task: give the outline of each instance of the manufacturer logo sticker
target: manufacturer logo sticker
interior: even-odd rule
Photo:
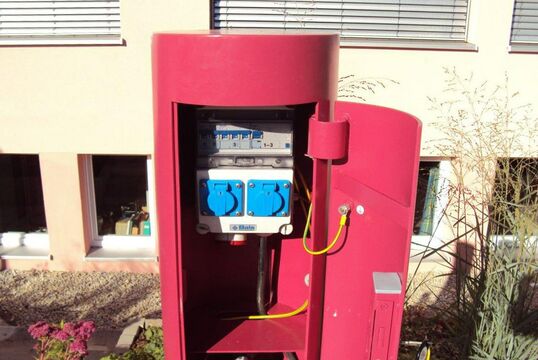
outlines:
[[[257,230],[257,226],[254,224],[233,224],[231,225],[230,226],[230,231],[255,231]]]

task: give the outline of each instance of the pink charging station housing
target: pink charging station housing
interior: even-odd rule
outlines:
[[[217,354],[261,354],[294,352],[300,360],[397,359],[416,195],[421,125],[414,116],[389,108],[337,101],[339,39],[337,35],[317,34],[201,31],[186,33],[160,33],[153,36],[153,65],[156,185],[165,352],[167,360],[205,359]],[[213,234],[200,235],[195,231],[197,215],[194,194],[195,120],[191,111],[200,106],[252,108],[286,106],[296,109],[294,166],[302,170],[312,191],[313,211],[309,242],[311,248],[323,249],[338,230],[340,205],[351,207],[347,225],[336,247],[326,255],[312,256],[304,251],[301,240],[306,218],[295,204],[292,216],[294,231],[288,236],[277,234],[270,236],[270,285],[274,301],[268,313],[279,313],[298,308],[306,299],[310,304],[305,312],[289,318],[265,320],[226,320],[226,313],[255,313],[254,300],[256,277],[257,240],[250,234],[244,246],[231,246],[213,239]]]

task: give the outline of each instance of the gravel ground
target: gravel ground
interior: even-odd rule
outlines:
[[[22,271],[10,270],[0,271],[0,317],[11,325],[26,326],[40,320],[52,322],[81,320],[82,319],[93,320],[99,328],[110,329],[122,327],[138,318],[161,318],[160,289],[159,275],[152,274],[85,272]]]

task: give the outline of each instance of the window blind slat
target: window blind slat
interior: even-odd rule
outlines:
[[[514,9],[512,22],[511,41],[513,43],[538,43],[538,0],[515,0],[514,5]]]
[[[392,0],[370,0],[372,1],[363,0],[286,0],[214,0],[214,4],[220,6],[224,4],[234,4],[243,3],[247,4],[252,3],[263,4],[268,4],[274,7],[281,7],[285,5],[308,4],[311,6],[315,6],[320,3],[351,4],[391,4],[414,5],[425,5],[438,6],[442,5],[447,6],[452,6],[456,5],[463,6],[467,6],[467,0]]]
[[[13,21],[20,22],[32,22],[47,21],[51,21],[59,23],[64,22],[79,22],[82,24],[87,21],[120,21],[120,15],[42,15],[30,16],[8,15],[0,15],[0,22],[9,22]]]
[[[313,14],[312,16],[323,18],[332,19],[336,18],[340,23],[343,18],[345,22],[371,24],[393,24],[412,25],[416,24],[425,25],[452,26],[465,27],[466,23],[465,19],[446,19],[440,18],[436,19],[428,18],[385,17],[373,16],[362,16],[363,13],[351,11],[342,13],[329,11],[322,14]],[[286,14],[280,14],[270,11],[260,11],[254,16],[246,12],[221,13],[215,14],[215,20],[219,21],[242,20],[262,19],[263,18],[287,16],[290,20],[295,18],[303,21],[308,17],[304,17],[298,12],[290,12]]]
[[[3,29],[26,28],[46,28],[50,29],[55,28],[81,28],[77,23],[67,22],[58,23],[50,22],[12,22],[1,28]],[[118,21],[116,22],[86,22],[84,28],[90,28],[97,27],[110,28],[114,27],[119,28],[121,23]]]
[[[464,40],[466,35],[468,0],[325,0],[321,1],[311,0],[296,1],[286,0],[279,1],[259,0],[213,0],[214,12],[213,24],[215,28],[256,28],[317,30],[322,29],[329,29],[339,32],[342,36],[361,37],[410,38],[430,39]],[[353,31],[343,31],[346,29],[353,29]]]
[[[109,39],[120,40],[121,31],[120,4],[118,0],[101,1],[67,0],[52,1],[48,0],[0,0],[0,42],[5,41],[11,42],[18,39],[22,42],[35,40],[37,38],[46,42],[56,37],[61,40],[66,38],[72,41],[78,37],[86,44],[92,37],[100,41],[105,37]]]
[[[55,2],[35,2],[31,1],[17,2],[0,2],[0,9],[52,9],[75,8],[119,8],[119,2],[115,1],[101,1],[103,2],[93,1],[83,2],[77,1]]]
[[[304,9],[308,10],[323,9],[339,9],[378,10],[394,10],[398,11],[404,9],[412,11],[426,11],[453,12],[466,12],[467,6],[466,2],[464,1],[447,5],[435,5],[429,1],[425,0],[420,3],[410,4],[404,4],[394,0],[389,3],[348,2],[340,0],[338,2],[318,1],[313,0],[306,2],[292,1],[284,2],[241,0],[215,0],[215,9],[224,8],[240,8],[244,7],[257,8],[268,8],[284,10],[285,9]]]
[[[97,14],[108,14],[119,15],[119,9],[109,8],[104,9],[98,8],[89,9],[87,8],[82,10],[80,9],[0,9],[0,16],[5,15],[19,15],[23,16],[28,15],[67,15],[74,14],[72,15],[86,14],[90,15]]]
[[[373,18],[359,18],[343,16],[306,16],[298,17],[291,15],[265,15],[261,14],[254,17],[246,15],[224,15],[215,17],[217,20],[223,22],[248,22],[249,20],[264,21],[295,22],[309,24],[315,22],[322,22],[343,24],[341,26],[352,25],[367,29],[370,28],[377,28],[389,26],[404,28],[408,27],[419,28],[430,28],[433,32],[437,29],[448,29],[445,31],[457,31],[459,27],[463,33],[465,30],[465,22],[461,22],[457,23],[453,22],[447,23],[434,22],[426,23],[404,22],[397,19]]]
[[[32,36],[33,35],[77,35],[77,34],[84,35],[91,34],[114,35],[120,35],[119,28],[115,29],[91,28],[59,28],[52,31],[49,29],[41,29],[32,28],[28,29],[4,29],[0,30],[0,34],[3,35]]]
[[[377,12],[339,11],[333,11],[313,12],[306,14],[300,11],[292,11],[280,12],[268,10],[262,11],[258,11],[254,14],[248,11],[237,11],[219,11],[215,13],[215,19],[220,19],[231,16],[242,16],[251,18],[255,18],[260,15],[289,16],[293,16],[305,18],[309,16],[338,16],[342,17],[346,16],[355,17],[367,21],[370,19],[380,19],[381,23],[384,20],[391,21],[424,23],[422,22],[438,23],[457,22],[466,24],[466,20],[464,16],[461,17],[457,16],[450,17],[438,16],[438,14],[425,14],[407,13],[403,12],[398,14],[383,13]]]

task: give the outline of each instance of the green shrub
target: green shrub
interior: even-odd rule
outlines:
[[[161,327],[150,326],[145,328],[131,349],[125,353],[121,354],[111,354],[101,358],[100,360],[164,360],[163,335],[163,331]]]

